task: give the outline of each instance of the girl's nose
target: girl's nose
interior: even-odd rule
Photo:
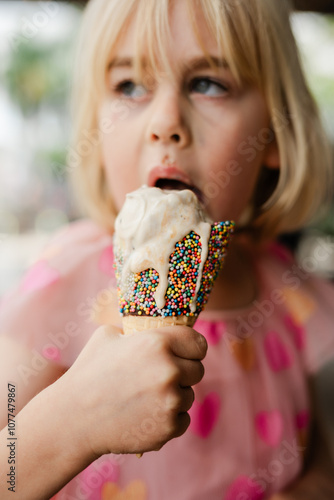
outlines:
[[[182,97],[175,92],[166,92],[159,95],[153,103],[152,112],[149,123],[147,133],[147,138],[149,142],[153,143],[170,144],[174,144],[182,148],[187,146],[191,139],[191,134],[187,122],[184,109],[185,103],[182,103]]]

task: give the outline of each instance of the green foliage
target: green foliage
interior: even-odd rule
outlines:
[[[67,66],[65,62],[69,47],[67,42],[55,45],[39,44],[35,42],[26,40],[13,49],[4,78],[12,100],[17,103],[25,116],[31,115],[37,112],[42,102],[46,102],[50,105],[55,106],[62,104],[66,101],[67,97],[69,75],[67,71]]]
[[[317,224],[313,225],[313,229],[316,229],[324,233],[329,235],[334,236],[334,202],[331,208],[325,218],[324,218],[319,222]]]

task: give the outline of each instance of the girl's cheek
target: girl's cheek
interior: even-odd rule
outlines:
[[[123,130],[122,125],[125,126],[128,120],[130,119],[136,104],[125,100],[119,99],[109,99],[104,102],[100,109],[99,116],[98,115],[99,123],[99,128],[103,136],[111,138],[111,136]]]
[[[115,122],[117,121],[121,121],[121,122],[126,120],[130,117],[131,113],[131,111],[137,107],[136,103],[135,103],[130,100],[129,100],[115,99],[117,100],[112,100],[112,101],[109,106],[111,116]]]

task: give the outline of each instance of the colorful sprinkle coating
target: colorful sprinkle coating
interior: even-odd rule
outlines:
[[[158,308],[153,295],[159,283],[159,276],[156,270],[151,268],[136,274],[132,274],[125,285],[125,290],[121,290],[120,284],[123,265],[123,256],[116,253],[115,268],[118,285],[119,306],[121,315],[158,316],[176,316],[183,315],[197,317],[207,302],[214,282],[223,264],[230,238],[234,228],[234,222],[221,222],[213,224],[208,247],[208,256],[204,265],[201,284],[197,294],[195,313],[191,311],[190,305],[195,296],[198,273],[201,260],[201,245],[200,237],[192,231],[176,244],[174,250],[169,259],[168,287],[165,296],[166,303],[162,310]]]

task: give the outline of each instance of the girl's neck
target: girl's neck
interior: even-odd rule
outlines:
[[[212,291],[207,305],[205,310],[228,310],[242,308],[249,306],[256,298],[258,294],[258,289],[255,271],[250,254],[244,246],[235,240],[230,245],[224,266],[217,279]]]

